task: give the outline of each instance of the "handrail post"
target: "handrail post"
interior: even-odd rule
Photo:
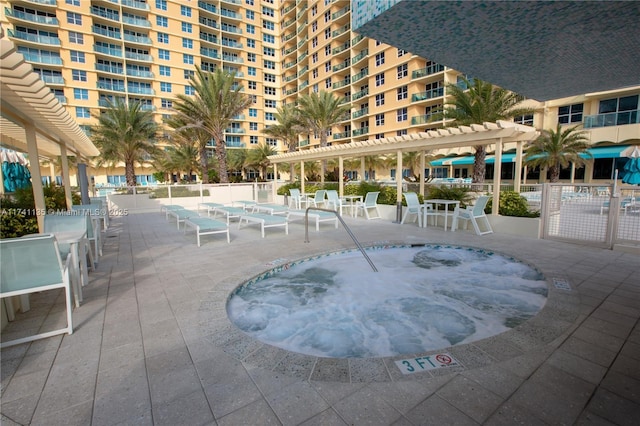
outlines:
[[[337,218],[341,223],[358,248],[372,268],[374,272],[379,272],[375,266],[372,261],[366,253],[364,249],[350,229],[344,221],[341,216],[338,212],[333,210],[320,208],[311,206],[306,208],[305,215],[305,243],[309,243],[308,219],[308,215],[310,210],[323,211],[335,214]]]

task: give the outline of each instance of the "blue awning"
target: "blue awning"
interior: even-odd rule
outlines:
[[[516,157],[516,153],[505,153],[503,154],[502,155],[502,163],[511,163],[515,162]],[[491,164],[495,163],[495,155],[490,155],[492,156],[487,156],[485,161],[487,164]]]
[[[606,158],[618,158],[623,156],[621,152],[630,146],[628,145],[620,145],[622,146],[615,145],[617,146],[594,147],[587,150],[592,154],[593,158],[597,159]],[[583,158],[587,158],[585,155]]]

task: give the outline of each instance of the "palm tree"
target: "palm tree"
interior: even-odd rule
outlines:
[[[199,127],[191,127],[189,122],[185,122],[182,116],[174,115],[165,121],[168,126],[174,129],[172,139],[186,142],[188,141],[195,146],[195,154],[194,158],[197,158],[199,162],[199,167],[203,183],[209,184],[209,162],[207,148],[212,136],[204,129]]]
[[[263,130],[263,133],[281,140],[285,143],[289,152],[293,152],[297,151],[298,143],[298,135],[300,131],[301,125],[300,117],[297,109],[294,104],[286,104],[281,107],[279,107],[275,115],[275,118],[278,124],[273,125]],[[294,178],[294,164],[290,162],[290,181],[293,182]]]
[[[106,162],[111,163],[124,162],[127,186],[136,186],[136,181],[134,164],[143,162],[156,151],[154,141],[158,127],[154,120],[152,112],[142,110],[140,102],[126,103],[119,99],[98,116],[98,125],[92,128],[92,138],[101,153],[99,164]]]
[[[365,156],[364,158],[365,164],[365,168],[368,173],[368,180],[374,180],[373,177],[377,168],[382,168],[386,167],[387,163],[385,158],[375,155],[377,156]],[[364,176],[363,179],[364,181]]]
[[[514,117],[534,113],[533,108],[515,107],[523,101],[524,97],[481,80],[475,79],[471,81],[463,76],[463,87],[453,84],[447,84],[447,91],[453,100],[445,103],[445,108],[442,112],[434,114],[432,121],[443,119],[454,120],[449,124],[455,126],[477,124],[481,124],[485,122],[495,122],[499,120],[508,120]],[[473,177],[473,182],[481,183],[485,181],[486,167],[485,158],[487,149],[482,145],[474,146],[475,150]],[[466,91],[464,87],[469,87]]]
[[[298,98],[300,119],[303,128],[318,135],[320,139],[320,147],[326,147],[328,133],[334,125],[341,121],[351,108],[351,104],[342,104],[343,98],[336,97],[331,92],[321,91],[317,93],[304,94]],[[326,162],[322,161],[321,179],[324,179],[324,175]]]
[[[219,182],[228,183],[228,176],[226,152],[226,145],[224,133],[231,123],[234,117],[238,115],[252,104],[252,98],[241,92],[241,87],[236,85],[234,79],[236,75],[217,67],[214,73],[206,72],[196,65],[196,72],[191,78],[191,83],[195,91],[195,96],[177,94],[177,99],[174,103],[174,109],[177,113],[177,119],[189,124],[188,126],[205,130],[215,142],[215,150],[218,163]]]
[[[228,170],[231,172],[240,172],[241,177],[242,176],[248,153],[248,149],[240,148],[238,149],[232,149],[228,151],[228,158],[227,156],[228,164]]]
[[[577,166],[581,166],[585,164],[585,160],[582,156],[589,158],[593,157],[587,150],[590,145],[585,131],[578,131],[576,126],[564,129],[558,124],[556,130],[543,130],[542,133],[535,141],[531,142],[526,152],[524,159],[526,165],[548,168],[551,182],[558,182],[561,168],[567,168],[572,162]]]
[[[180,172],[185,172],[190,180],[194,170],[198,169],[200,165],[198,158],[198,149],[195,144],[186,141],[177,143],[167,151],[169,156],[169,162],[170,166],[173,170],[178,172],[178,179],[180,179]]]
[[[248,151],[246,160],[245,164],[249,166],[259,168],[262,179],[266,180],[268,166],[270,165],[270,160],[266,157],[276,154],[275,149],[271,146],[265,143],[262,143],[255,148]]]

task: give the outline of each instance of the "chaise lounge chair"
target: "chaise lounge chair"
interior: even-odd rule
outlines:
[[[459,220],[465,220],[465,230],[468,223],[471,222],[477,235],[482,235],[494,232],[484,211],[490,196],[479,196],[474,206],[468,206],[465,210],[457,207],[454,212],[452,231],[455,232],[457,228]],[[480,229],[479,222],[482,223],[484,230]]]
[[[186,235],[187,228],[191,228],[195,229],[198,247],[201,247],[200,238],[203,235],[209,235],[219,233],[226,233],[228,243],[230,243],[230,238],[228,224],[214,219],[202,217],[192,217],[185,220],[185,225],[184,232]]]
[[[238,225],[238,229],[240,229],[243,222],[250,223],[255,223],[260,224],[261,228],[261,233],[263,239],[265,236],[265,228],[282,226],[285,228],[285,232],[288,236],[288,222],[287,218],[279,215],[272,215],[252,213],[246,213],[240,216]]]

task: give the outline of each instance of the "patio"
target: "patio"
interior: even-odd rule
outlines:
[[[445,232],[441,229],[343,217],[363,244],[398,242],[451,244],[484,248],[512,255],[537,267],[549,281],[549,300],[541,313],[518,329],[484,340],[447,349],[463,366],[404,376],[389,359],[312,360],[308,357],[264,345],[237,331],[227,318],[225,308],[228,295],[238,284],[276,265],[315,254],[354,246],[344,230],[324,225],[319,232],[310,231],[310,243],[304,243],[304,224],[292,222],[287,236],[279,230],[267,230],[264,240],[257,229],[231,227],[231,245],[218,236],[204,236],[202,247],[197,247],[193,233],[184,236],[162,213],[153,212],[114,217],[104,239],[104,255],[84,292],[84,303],[74,310],[74,332],[2,350],[2,424],[93,425],[118,424],[218,424],[223,425],[312,424],[567,424],[580,423],[635,424],[640,416],[640,256],[610,250],[499,234],[477,236],[471,232]],[[31,311],[21,315],[3,331],[3,339],[45,322],[55,322],[60,302],[33,297]],[[554,280],[570,284],[570,291],[554,285]],[[348,375],[335,374],[346,368]]]

